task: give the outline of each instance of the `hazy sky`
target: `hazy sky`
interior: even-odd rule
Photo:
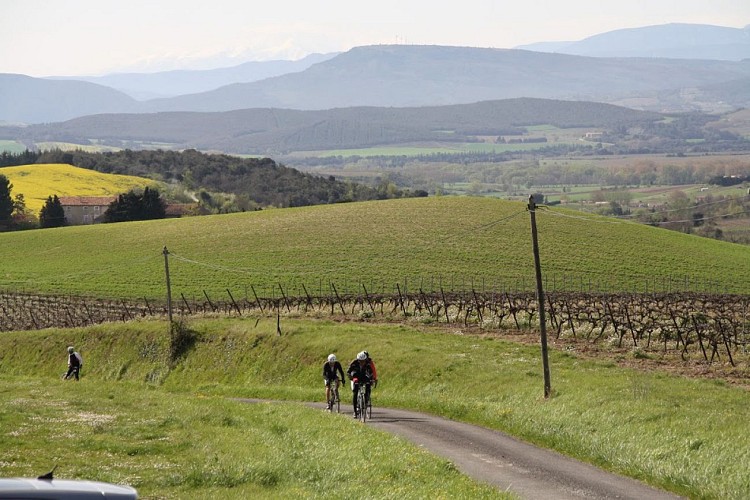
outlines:
[[[0,0],[0,73],[18,73],[34,76],[67,75],[94,75],[126,71],[149,72],[173,69],[201,69],[228,66],[251,60],[297,59],[311,53],[345,51],[355,46],[377,44],[429,44],[505,48],[542,41],[573,41],[611,30],[669,23],[698,23],[740,28],[750,24],[750,0],[527,0],[505,1],[479,0],[442,1],[438,0],[255,0]]]

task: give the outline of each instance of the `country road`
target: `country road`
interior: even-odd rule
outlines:
[[[527,444],[501,432],[417,412],[375,407],[371,419],[365,425],[398,435],[425,449],[454,463],[459,470],[474,479],[494,485],[503,491],[508,491],[527,499],[649,499],[678,499],[676,495],[653,488],[638,481],[611,473],[552,451]],[[262,400],[237,398],[241,402],[256,403]],[[309,406],[324,409],[324,403],[308,403]],[[348,415],[351,411],[348,405],[342,405],[342,411],[346,408]]]

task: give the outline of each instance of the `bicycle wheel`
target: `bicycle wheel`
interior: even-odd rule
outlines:
[[[364,387],[361,387],[358,396],[357,401],[359,416],[359,418],[362,423],[366,422],[367,416],[366,400],[364,391]]]
[[[332,411],[334,404],[335,400],[335,396],[332,387],[329,392],[329,394],[327,402],[327,409],[328,411]]]
[[[338,386],[336,386],[333,392],[334,392],[333,397],[336,410],[337,413],[340,413],[340,401],[338,389]]]

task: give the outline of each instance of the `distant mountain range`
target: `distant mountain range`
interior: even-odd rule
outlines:
[[[690,59],[704,59],[738,61],[750,58],[750,24],[743,29],[707,25],[675,23],[637,28],[617,30],[592,36],[579,41],[535,43],[516,47],[518,49],[597,57],[648,57]]]
[[[153,113],[169,111],[215,112],[254,108],[317,110],[358,106],[401,107],[446,105],[525,97],[603,102],[656,111],[724,111],[750,106],[750,57],[741,61],[708,59],[671,59],[652,57],[622,57],[622,50],[641,47],[634,40],[643,40],[643,46],[680,48],[700,55],[711,47],[750,46],[740,35],[749,31],[699,25],[667,25],[606,33],[581,41],[579,47],[596,47],[601,54],[621,54],[617,57],[596,57],[524,50],[434,46],[388,45],[357,47],[343,53],[316,56],[294,64],[260,63],[203,72],[169,72],[150,75],[110,75],[99,79],[134,93],[164,93],[164,85],[173,85],[175,93],[227,83],[210,91],[139,101],[123,92],[104,85],[81,81],[41,79],[18,75],[0,75],[0,122],[33,123],[56,122],[93,114],[110,113]],[[261,77],[264,71],[268,74],[291,71],[280,75],[249,82],[243,80]]]
[[[113,88],[139,100],[168,97],[210,91],[229,84],[253,82],[276,76],[302,71],[317,63],[334,57],[337,53],[313,54],[301,59],[293,61],[281,60],[265,61],[261,62],[253,61],[230,67],[210,70],[180,70],[150,73],[119,73],[96,77],[52,77],[49,79],[77,80],[86,81]]]

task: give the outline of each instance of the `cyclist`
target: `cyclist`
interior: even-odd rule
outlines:
[[[370,356],[368,352],[369,351],[363,351],[370,365],[370,370],[371,368],[372,374],[373,388],[377,387],[378,381],[378,379],[376,367],[374,361]]]
[[[326,400],[328,403],[328,410],[331,410],[332,406],[330,400],[330,392],[333,386],[334,392],[338,387],[339,378],[343,383],[344,379],[344,374],[342,366],[337,360],[335,354],[330,354],[323,366],[323,375],[326,391]],[[336,376],[340,373],[340,377]]]
[[[72,376],[74,376],[76,381],[80,381],[80,370],[82,366],[83,362],[81,355],[77,352],[75,350],[73,346],[69,346],[67,349],[68,353],[68,369],[65,375],[64,374],[64,379],[67,380]]]
[[[357,397],[361,386],[364,385],[365,389],[365,397],[368,402],[370,397],[371,383],[373,376],[371,366],[367,359],[367,356],[363,350],[362,352],[358,353],[356,359],[352,361],[347,371],[352,384],[353,400],[354,418],[358,418],[357,407]]]

